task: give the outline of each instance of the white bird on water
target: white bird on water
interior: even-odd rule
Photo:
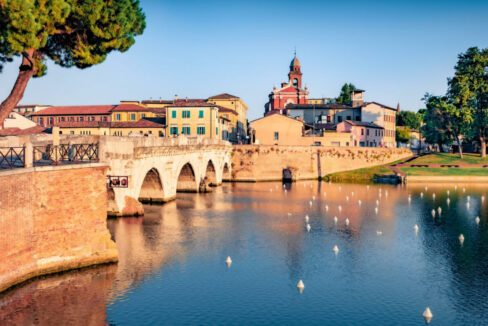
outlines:
[[[225,262],[226,263],[229,268],[232,263],[231,257],[229,256],[228,256]]]
[[[376,206],[379,206],[379,200],[376,200]]]
[[[302,293],[305,287],[305,286],[302,280],[299,280],[298,285],[297,283],[297,287],[298,289],[300,294]]]
[[[426,185],[424,189],[426,192],[428,189],[428,187]]]
[[[485,197],[483,194],[481,197],[481,202],[483,203],[485,199]]]
[[[470,200],[470,196],[468,194],[467,199],[468,203]]]
[[[423,192],[421,192],[420,195],[421,198],[423,198]]]
[[[329,208],[328,205],[325,205],[326,212],[327,211],[328,211]]]
[[[351,192],[351,196],[353,197],[354,196],[354,192]]]
[[[441,216],[442,210],[443,209],[439,206],[437,210],[439,216]]]
[[[426,322],[426,323],[430,323],[431,319],[432,321],[433,315],[429,307],[427,307],[423,313],[422,315],[424,318]]]
[[[349,201],[349,197],[347,195],[346,197],[346,201]]]
[[[338,219],[337,216],[334,216],[334,223],[337,223]]]
[[[343,211],[342,210],[342,206],[340,204],[338,207],[339,212]]]
[[[375,213],[378,214],[378,207],[375,207]]]
[[[334,253],[337,255],[339,251],[338,247],[337,246],[336,244],[333,248]]]
[[[450,193],[450,190],[447,190],[447,194],[449,197]]]
[[[450,198],[449,199],[448,197],[446,201],[448,206],[450,203]]]
[[[476,224],[479,224],[480,223],[480,219],[478,215],[475,219]]]
[[[324,192],[323,194],[324,198],[326,196],[326,192]]]
[[[346,226],[349,226],[350,221],[349,220],[347,217],[345,221]]]
[[[315,200],[315,196],[312,196],[312,200]]]
[[[309,217],[307,214],[305,217],[305,221],[308,222],[309,222]]]
[[[309,205],[312,206],[313,202],[312,204],[312,201],[309,201]]]
[[[306,228],[308,233],[309,231],[310,233],[311,228],[310,224],[307,223]]]
[[[419,228],[417,224],[415,225],[414,226],[414,231],[417,232],[418,232]]]
[[[457,185],[455,185],[454,188],[454,190],[457,190]]]
[[[408,202],[411,203],[411,195],[409,195],[408,198]]]
[[[463,234],[460,234],[459,239],[461,245],[463,245],[465,239]]]
[[[435,216],[435,211],[433,208],[431,212],[433,219]]]
[[[432,195],[433,200],[434,198],[435,200],[436,195],[434,192]]]
[[[362,203],[361,200],[358,200],[358,204],[360,207]]]
[[[377,235],[382,235],[382,231],[377,230],[377,232],[376,230]]]

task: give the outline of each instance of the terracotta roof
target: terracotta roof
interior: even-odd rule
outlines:
[[[343,122],[346,122],[354,126],[362,126],[372,128],[380,129],[384,129],[384,128],[374,123],[370,122],[356,121],[346,120]]]
[[[148,107],[147,109],[151,112],[155,113],[159,113],[163,114],[166,113],[166,107]]]
[[[63,128],[92,128],[107,127],[111,126],[109,122],[97,121],[60,121],[62,122],[57,122],[53,125],[55,126]]]
[[[140,105],[134,104],[125,103],[118,105],[112,109],[112,112],[121,112],[138,111],[142,111],[146,112],[151,111],[150,109]]]
[[[212,99],[239,99],[239,97],[237,96],[232,95],[227,93],[223,93],[221,94],[217,94],[219,95],[212,96],[208,98],[209,100]]]
[[[37,112],[32,113],[31,116],[39,116],[60,115],[86,115],[90,114],[94,115],[101,114],[110,114],[111,110],[116,106],[112,105],[88,105],[86,106],[59,106],[46,108],[41,110]]]
[[[141,101],[141,104],[171,104],[175,101],[171,100],[145,100]]]
[[[187,101],[179,102],[178,100],[178,102],[172,105],[167,106],[167,108],[176,107],[219,107],[216,105],[211,103],[203,102],[189,102],[191,101],[185,102]]]
[[[26,129],[14,128],[9,128],[1,129],[0,132],[0,136],[12,136],[25,135],[36,134],[47,133],[48,129],[44,127],[40,126],[35,126]]]
[[[239,114],[234,110],[229,108],[228,108],[216,105],[213,106],[216,106],[219,110],[219,112],[226,112],[231,113],[237,115]]]

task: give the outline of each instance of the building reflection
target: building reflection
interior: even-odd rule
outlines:
[[[93,325],[106,325],[106,307],[107,293],[115,276],[117,266],[113,264],[40,278],[8,291],[0,296],[0,325],[78,325],[82,326]]]

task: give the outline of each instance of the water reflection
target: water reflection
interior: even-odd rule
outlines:
[[[431,325],[483,324],[488,315],[488,240],[485,186],[441,184],[403,186],[338,184],[301,182],[286,184],[277,183],[227,184],[208,194],[180,194],[175,201],[159,206],[145,206],[145,217],[108,220],[108,226],[119,250],[120,260],[92,302],[105,301],[106,309],[96,305],[96,323],[107,316],[109,324],[133,325],[164,323],[174,325],[197,324],[228,325],[257,324],[307,324],[416,325],[423,323],[422,312],[429,305],[434,315]],[[8,297],[1,298],[3,320],[34,321],[40,312],[53,316],[60,307],[53,296],[36,297],[40,284],[34,291],[28,285],[8,293],[36,308],[17,308]],[[67,294],[79,307],[87,301],[85,287],[79,286],[77,291],[72,286]],[[307,286],[300,296],[295,287],[301,278]],[[71,317],[75,324],[87,316],[83,313]],[[442,207],[442,214],[433,218],[430,211]],[[228,255],[233,258],[229,269],[224,262]],[[309,216],[310,232],[306,231],[305,215]],[[462,233],[465,237],[464,245],[460,245],[458,237]],[[86,276],[79,274],[81,284],[86,284]],[[481,217],[480,225],[475,224],[475,216]],[[340,249],[336,256],[332,250],[335,245]],[[416,223],[419,227],[418,234],[412,229]],[[78,273],[66,277],[77,279]]]

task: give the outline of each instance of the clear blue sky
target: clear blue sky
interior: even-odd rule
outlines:
[[[168,1],[142,0],[141,4],[146,14],[147,27],[144,34],[136,39],[136,43],[126,54],[112,53],[104,63],[85,70],[65,69],[50,63],[47,76],[30,82],[21,104],[35,103],[57,105],[92,104],[114,104],[121,100],[168,99],[177,94],[181,97],[203,98],[225,92],[240,96],[249,105],[249,120],[262,116],[267,97],[273,86],[287,80],[288,67],[295,47],[302,65],[303,81],[309,88],[311,97],[336,97],[343,82],[352,82],[358,87],[366,90],[365,96],[368,101],[376,101],[393,106],[399,101],[403,109],[416,110],[423,106],[421,100],[424,93],[444,94],[446,90],[446,78],[451,75],[459,53],[471,46],[488,47],[488,1],[346,1],[229,1]],[[0,98],[5,98],[14,82],[18,69],[18,61],[7,65],[0,77]]]

